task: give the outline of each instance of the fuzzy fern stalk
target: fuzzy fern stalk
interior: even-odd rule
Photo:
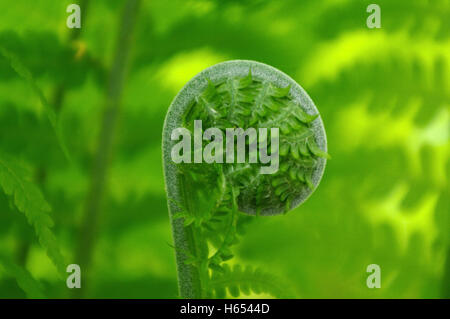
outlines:
[[[163,155],[166,189],[175,246],[180,296],[186,298],[226,297],[227,292],[232,296],[243,294],[264,292],[279,297],[289,297],[286,290],[272,274],[247,266],[229,265],[229,260],[233,258],[232,247],[238,242],[246,223],[256,215],[264,216],[285,213],[303,203],[312,193],[320,182],[328,156],[325,131],[317,109],[305,91],[287,75],[272,67],[258,62],[237,60],[217,64],[203,71],[188,82],[175,98],[167,113],[163,134]],[[178,128],[186,128],[194,137],[196,128],[194,122],[201,120],[203,132],[208,128],[216,128],[224,132],[229,128],[256,129],[267,128],[270,133],[267,137],[268,151],[277,152],[272,138],[278,138],[279,144],[278,169],[269,174],[261,172],[261,168],[269,164],[251,161],[249,154],[243,162],[204,162],[184,161],[177,164],[172,159],[173,148],[179,141],[173,139],[172,132]],[[271,132],[270,128],[278,128],[278,133]],[[201,143],[206,146],[208,141],[203,139]],[[194,148],[192,158],[196,156]]]

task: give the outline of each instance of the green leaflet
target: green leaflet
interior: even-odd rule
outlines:
[[[277,277],[271,273],[265,272],[258,268],[254,268],[250,266],[244,268],[239,265],[235,265],[231,268],[228,264],[224,264],[221,270],[212,271],[213,273],[209,286],[214,292],[216,298],[226,298],[226,291],[228,291],[231,296],[238,297],[241,293],[248,295],[253,292],[257,294],[266,293],[279,298],[288,298],[293,296],[292,292],[288,285],[284,283]]]
[[[317,146],[316,142],[312,139],[308,139],[307,144],[308,148],[311,152],[313,154],[318,157],[330,158],[329,154],[323,151]]]
[[[43,106],[57,138],[60,147],[66,158],[71,162],[71,158],[66,145],[64,142],[61,129],[55,112],[46,98],[43,92],[37,84],[32,75],[25,65],[23,65],[19,59],[15,55],[4,48],[0,46],[0,55],[4,57],[9,63],[11,67],[17,74],[21,78],[28,83],[33,90],[39,98]]]
[[[42,288],[39,282],[35,280],[29,272],[25,269],[15,264],[6,257],[1,255],[0,256],[0,269],[4,268],[3,269],[6,274],[14,278],[19,286],[26,294],[28,299],[29,298],[41,299],[46,297],[42,291]]]
[[[15,205],[20,212],[24,213],[30,225],[33,226],[39,242],[46,251],[48,256],[52,261],[61,275],[65,274],[65,264],[63,255],[60,251],[56,238],[51,229],[53,225],[53,221],[49,214],[51,208],[44,198],[38,187],[30,181],[27,170],[18,163],[16,159],[10,157],[0,153],[0,184],[5,194],[11,196]]]

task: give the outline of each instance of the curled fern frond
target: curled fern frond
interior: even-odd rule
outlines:
[[[207,77],[207,86],[184,111],[183,126],[193,131],[193,120],[201,120],[206,125],[222,129],[239,127],[245,130],[251,127],[260,128],[280,128],[280,165],[291,165],[290,174],[295,174],[300,182],[296,184],[294,188],[287,184],[276,189],[271,188],[271,176],[265,176],[259,173],[259,166],[250,163],[226,165],[225,173],[230,185],[238,188],[240,194],[237,199],[240,210],[250,213],[257,213],[270,214],[276,211],[281,212],[298,205],[301,201],[296,199],[304,196],[314,190],[314,186],[317,182],[318,173],[322,170],[324,163],[323,159],[329,158],[329,154],[318,146],[317,139],[323,144],[322,132],[317,127],[318,113],[307,113],[304,101],[295,98],[292,92],[294,86],[290,83],[281,87],[259,75],[253,75],[251,66],[245,76],[229,76],[224,79],[215,79]],[[216,165],[181,164],[181,169],[192,173],[191,177],[197,180],[203,177],[214,175],[217,170]],[[308,167],[303,167],[303,158],[309,158],[313,159]],[[282,188],[289,188],[290,193],[286,194]]]
[[[203,71],[186,84],[172,103],[167,114],[163,135],[164,170],[177,257],[180,291],[181,296],[187,298],[222,297],[226,289],[234,298],[241,293],[264,292],[277,296],[287,296],[286,291],[273,276],[251,268],[241,269],[238,265],[231,269],[225,263],[234,257],[232,249],[239,241],[250,215],[271,215],[284,213],[303,203],[316,188],[322,176],[328,156],[325,132],[318,111],[304,90],[294,81],[283,73],[269,66],[251,61],[231,61],[216,65]],[[255,163],[247,157],[242,163],[174,163],[171,158],[171,150],[175,143],[170,137],[173,130],[182,127],[192,134],[195,130],[194,123],[197,119],[202,121],[203,129],[214,128],[225,131],[234,128],[259,130],[265,128],[270,130],[270,134],[279,134],[280,147],[279,154],[272,144],[272,136],[268,136],[267,147],[276,155],[280,170],[273,174],[261,174],[262,163]],[[202,138],[202,146],[208,144]],[[246,144],[254,143],[247,138]]]

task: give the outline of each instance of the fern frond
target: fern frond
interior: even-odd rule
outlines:
[[[27,170],[18,163],[17,160],[0,153],[0,184],[5,194],[11,196],[15,205],[20,212],[24,213],[30,225],[33,226],[38,239],[42,247],[45,249],[48,256],[52,261],[61,275],[65,274],[65,264],[63,256],[59,248],[57,240],[51,229],[53,225],[53,221],[49,214],[51,208],[44,198],[41,192],[37,186],[29,181]]]
[[[272,115],[270,119],[260,121],[259,127],[279,127],[281,132],[284,134],[288,134],[307,126],[318,117],[318,114],[311,115],[305,112],[302,108],[297,102],[291,101],[280,101],[277,103],[282,106],[279,111],[276,115]]]
[[[6,49],[0,46],[0,56],[2,56],[7,60],[11,67],[21,79],[23,79],[31,87],[38,97],[43,107],[58,140],[59,146],[64,154],[69,161],[71,158],[67,147],[63,139],[61,128],[60,128],[56,114],[45,96],[43,92],[36,82],[31,72],[26,66],[22,64],[18,57],[13,54]]]
[[[274,87],[270,82],[264,82],[259,89],[257,95],[256,93],[253,109],[252,117],[249,124],[252,125],[256,124],[261,118],[265,118],[268,113],[279,110],[279,103],[274,99],[277,97],[284,97],[283,93],[286,95],[289,91],[290,87],[288,85],[287,90]],[[279,91],[284,90],[284,92]]]
[[[323,44],[317,52],[310,60],[306,61],[304,66],[300,72],[302,77],[305,79],[307,87],[312,87],[324,81],[331,81],[335,82],[340,74],[349,69],[359,64],[367,65],[382,62],[391,57],[396,56],[401,61],[411,61],[416,59],[428,66],[431,66],[434,60],[440,57],[448,61],[450,57],[450,41],[435,42],[424,39],[418,39],[403,32],[399,32],[394,34],[387,34],[383,33],[373,34],[369,31],[363,31],[359,30],[344,34]],[[398,72],[395,77],[391,78],[392,81],[398,80]],[[322,62],[325,61],[333,61],[333,64],[327,64]],[[384,82],[383,89],[390,88]],[[364,74],[358,69],[358,74]],[[378,72],[377,75],[383,75]],[[418,80],[415,76],[414,80]]]
[[[228,79],[224,84],[219,85],[217,89],[219,93],[223,95],[223,101],[228,108],[227,114],[227,118],[229,122],[238,127],[244,127],[245,123],[245,118],[251,114],[250,106],[253,100],[253,94],[249,91],[245,91],[246,88],[250,86],[252,79],[251,72],[249,72],[248,76],[243,78],[232,78]]]
[[[25,293],[28,298],[32,298],[41,299],[46,297],[42,291],[41,284],[33,278],[31,274],[25,269],[15,264],[6,257],[1,255],[0,256],[0,269],[3,268],[4,272],[9,276],[14,278],[19,286]]]
[[[317,157],[326,157],[312,139],[317,138],[320,146],[327,147],[322,123],[316,120],[319,115],[315,106],[296,83],[271,67],[252,61],[232,61],[216,65],[221,75],[229,66],[231,70],[213,82],[209,80],[189,83],[185,88],[194,85],[196,94],[189,96],[187,100],[179,100],[179,94],[172,104],[171,109],[175,107],[177,114],[183,114],[173,121],[192,131],[195,120],[203,120],[203,128],[214,127],[220,129],[238,128],[244,130],[270,129],[270,142],[266,141],[269,137],[266,130],[260,130],[259,145],[260,158],[269,148],[273,156],[278,155],[277,142],[284,137],[291,140],[290,149],[295,153],[292,157],[282,156],[282,162],[291,162],[301,169],[304,163],[308,165],[302,172],[300,180],[290,180],[290,172],[282,171],[266,175],[260,166],[264,163],[255,163],[246,151],[245,160],[235,163],[187,163],[165,166],[166,172],[179,182],[176,188],[186,208],[171,216],[173,224],[178,229],[183,226],[187,236],[182,247],[179,240],[177,249],[181,252],[185,246],[190,246],[190,254],[186,254],[190,268],[198,277],[193,279],[187,272],[182,274],[188,287],[195,287],[198,291],[193,294],[191,290],[180,287],[183,296],[224,296],[227,289],[232,296],[238,296],[242,290],[244,294],[266,292],[278,297],[287,295],[285,287],[271,275],[248,267],[243,270],[238,266],[232,269],[223,263],[233,257],[232,246],[239,242],[238,235],[242,234],[246,219],[241,217],[241,212],[253,215],[273,215],[285,212],[300,204],[314,189],[320,179],[317,173],[323,171],[325,160]],[[243,143],[251,145],[257,139],[246,132]],[[199,75],[200,79],[209,79],[213,68],[205,69],[205,76]],[[283,185],[273,185],[271,180],[281,175]],[[167,140],[167,123],[172,120],[169,113],[166,122],[163,141]],[[278,168],[279,159],[271,157],[271,166]],[[301,133],[304,147],[297,146]],[[163,142],[164,152],[170,149],[167,143]],[[165,175],[169,188],[173,180]],[[185,258],[178,257],[178,264],[185,263]],[[248,68],[248,74],[241,73],[243,66]],[[253,67],[257,70],[255,79],[252,75]],[[303,161],[308,156],[312,161]],[[306,153],[301,159],[299,153]],[[203,244],[200,250],[197,244]]]
[[[209,265],[213,264],[218,265],[223,261],[227,261],[233,257],[230,247],[236,242],[237,228],[236,230],[237,216],[237,211],[233,210],[227,215],[228,219],[227,224],[224,230],[225,230],[222,241],[213,256],[209,258]]]
[[[215,297],[220,298],[225,298],[227,289],[232,297],[239,297],[241,294],[248,295],[252,292],[256,294],[266,293],[279,298],[287,298],[292,297],[290,290],[286,285],[281,283],[280,279],[269,273],[261,271],[260,269],[249,266],[243,268],[239,265],[235,265],[232,269],[228,264],[223,265],[221,270],[214,270],[209,284],[209,288],[215,291]]]
[[[381,8],[382,12],[382,26],[384,31],[389,33],[401,31],[410,33],[416,37],[423,37],[440,39],[448,37],[449,23],[447,18],[450,14],[450,4],[447,0],[421,1],[395,0],[397,1],[384,0],[380,0],[376,2]],[[363,12],[369,4],[374,2],[355,0],[341,2],[334,2],[323,7],[323,11],[318,19],[314,28],[320,37],[327,39],[361,28],[361,17],[354,12]],[[434,24],[426,23],[433,20]],[[328,27],[333,24],[332,28]]]

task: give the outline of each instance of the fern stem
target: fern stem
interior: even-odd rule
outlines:
[[[106,94],[106,99],[99,138],[97,151],[93,165],[91,184],[87,199],[81,227],[79,234],[80,238],[77,256],[75,260],[82,268],[85,274],[89,271],[98,227],[102,200],[105,193],[105,188],[108,172],[109,162],[113,152],[113,139],[118,115],[120,108],[120,103],[124,81],[126,74],[127,61],[129,56],[132,43],[132,35],[138,11],[140,0],[128,0],[125,5],[121,20],[116,49],[111,70],[108,81],[108,88]],[[83,288],[76,290],[77,296],[81,297],[84,292]]]
[[[202,298],[203,294],[202,281],[203,276],[200,267],[186,264],[187,256],[187,252],[191,253],[198,257],[201,253],[201,240],[193,225],[185,227],[182,219],[176,219],[172,217],[183,208],[190,209],[188,194],[186,194],[186,188],[182,176],[179,175],[174,166],[170,165],[170,162],[165,161],[165,173],[166,179],[170,179],[174,182],[167,186],[167,191],[169,202],[169,213],[171,220],[175,246],[175,250],[177,265],[179,292],[181,298]]]

